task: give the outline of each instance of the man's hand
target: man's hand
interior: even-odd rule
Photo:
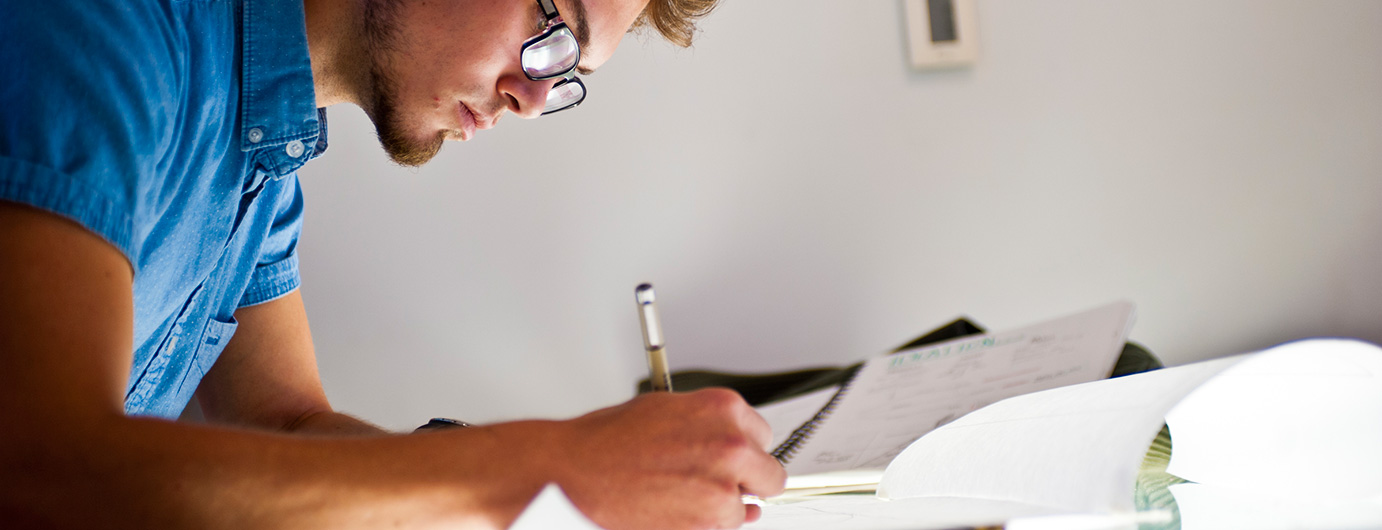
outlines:
[[[563,423],[571,429],[550,447],[561,452],[555,466],[564,472],[557,477],[571,500],[595,522],[610,530],[635,529],[684,529],[736,528],[759,517],[759,507],[741,503],[741,494],[772,496],[782,493],[787,472],[767,451],[772,432],[766,422],[734,392],[720,388],[681,394],[655,393]]]

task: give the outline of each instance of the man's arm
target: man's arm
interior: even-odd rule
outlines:
[[[753,513],[739,504],[739,492],[773,495],[781,491],[785,472],[764,450],[770,436],[765,422],[729,391],[650,395],[566,422],[528,421],[413,435],[358,437],[308,437],[125,417],[122,403],[132,356],[132,272],[116,248],[72,222],[41,211],[0,200],[0,354],[0,517],[17,527],[198,528],[504,528],[545,483],[558,482],[582,510],[606,528],[733,528]]]
[[[333,411],[321,386],[308,321],[300,293],[295,292],[266,303],[239,309],[234,313],[239,325],[229,344],[198,387],[197,396],[205,417],[211,423],[305,434],[332,435],[383,435],[385,431],[361,420]]]

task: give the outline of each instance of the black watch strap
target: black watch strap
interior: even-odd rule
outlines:
[[[425,424],[417,428],[415,431],[423,431],[456,428],[472,427],[472,425],[463,421],[446,418],[433,418]]]

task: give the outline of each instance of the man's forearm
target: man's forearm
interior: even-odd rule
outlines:
[[[555,427],[551,422],[530,422],[429,434],[339,438],[303,437],[111,416],[95,421],[54,423],[4,437],[0,444],[0,520],[30,521],[39,527],[182,528],[501,528],[508,525],[546,480],[542,463],[531,461],[538,448],[527,446],[547,437],[544,429]],[[322,418],[324,425],[343,425],[345,421]]]
[[[541,449],[558,438],[577,439],[565,425],[553,422],[527,422],[404,436],[314,437],[274,433],[309,411],[331,411],[320,392],[311,358],[295,357],[293,363],[266,363],[221,381],[227,389],[248,388],[240,400],[212,400],[207,419],[242,422],[262,430],[237,429],[127,417],[124,408],[134,344],[133,268],[117,248],[81,226],[47,212],[0,203],[0,314],[0,526],[7,528],[398,528],[460,527],[501,528],[509,523],[562,464]],[[342,419],[324,421],[341,429]],[[272,343],[273,334],[258,337]]]

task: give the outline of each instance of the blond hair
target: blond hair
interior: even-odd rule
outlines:
[[[651,0],[633,24],[634,29],[649,27],[656,30],[665,39],[675,45],[682,47],[690,47],[696,30],[696,21],[710,13],[717,5],[719,0]]]

